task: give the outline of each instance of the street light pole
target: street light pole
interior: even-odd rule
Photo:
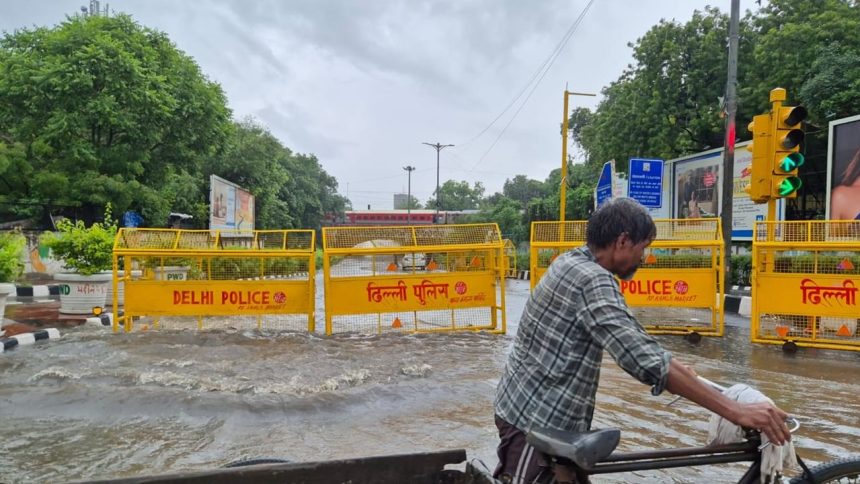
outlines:
[[[453,147],[453,144],[449,144],[443,145],[438,142],[434,144],[425,142],[421,143],[427,145],[436,149],[437,155],[437,169],[436,192],[436,221],[438,222],[439,213],[441,200],[440,193],[440,188],[439,181],[440,183],[439,170],[439,154],[441,150],[447,147]]]
[[[411,224],[411,172],[417,169],[413,166],[407,166],[402,168],[408,172],[408,179],[407,202],[407,224]]]
[[[567,135],[569,128],[568,105],[568,97],[573,95],[588,96],[596,96],[596,94],[571,92],[565,89],[564,94],[564,109],[562,128],[562,157],[560,195],[560,212],[559,221],[564,223],[566,210],[567,164]]]

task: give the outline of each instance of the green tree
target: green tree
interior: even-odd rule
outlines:
[[[215,175],[237,184],[255,196],[255,227],[261,229],[285,228],[294,227],[298,221],[295,212],[281,196],[281,191],[290,177],[287,170],[291,153],[264,127],[252,119],[248,119],[235,123],[226,148],[222,154],[209,160],[204,170],[205,178],[208,185],[209,175]]]
[[[813,119],[822,120],[836,119],[860,113],[860,50],[843,48],[837,44],[828,48],[820,49],[812,64],[812,76],[806,81],[798,94],[798,98],[809,111],[810,115]]]
[[[830,74],[855,58],[860,49],[860,9],[854,0],[774,0],[767,3],[753,20],[756,35],[749,82],[739,92],[757,112],[769,108],[768,93],[772,88],[781,87],[788,91],[789,103],[794,104],[805,91],[807,100],[812,101],[809,122],[813,124],[826,125],[826,119],[821,117],[840,112],[857,113],[856,86],[850,94],[841,89],[852,89],[852,83],[829,78]],[[848,71],[836,72],[846,80],[851,80],[850,75],[857,72],[855,64],[846,66]],[[807,83],[812,83],[809,88],[804,89]]]
[[[404,210],[409,209],[419,209],[423,208],[419,200],[413,195],[409,195],[409,198],[406,203],[399,203],[395,204],[394,209]]]
[[[224,178],[246,189],[255,196],[256,208],[256,227],[260,229],[303,228],[319,229],[326,213],[342,214],[346,206],[347,200],[338,194],[336,179],[325,172],[314,155],[295,154],[287,148],[262,125],[250,118],[234,124],[228,145],[223,154],[210,160],[206,167],[206,181],[211,173]]]
[[[315,155],[293,154],[285,161],[284,166],[287,173],[291,174],[290,178],[280,191],[279,197],[285,201],[296,218],[295,227],[319,229],[326,213],[343,213],[348,203],[346,199],[337,193],[337,182],[335,178],[324,171]]]
[[[520,202],[506,197],[500,197],[496,203],[490,206],[485,206],[478,215],[469,220],[471,222],[494,222],[498,224],[503,238],[509,238],[517,243],[527,240],[529,236],[529,229],[525,222],[524,215],[524,211]]]
[[[485,189],[481,182],[475,182],[471,188],[467,181],[461,181],[447,180],[440,188],[440,210],[452,211],[469,210],[474,210],[479,209],[482,201]],[[436,199],[435,195],[426,203],[426,207],[435,209],[436,205]]]
[[[525,208],[531,200],[545,195],[546,188],[543,182],[537,180],[531,179],[524,175],[518,175],[513,178],[505,181],[502,194],[508,198],[517,201],[521,204],[521,208]]]
[[[175,174],[198,174],[204,160],[220,151],[228,134],[230,113],[220,86],[204,77],[196,63],[172,44],[165,34],[141,26],[125,15],[113,17],[73,17],[53,28],[21,29],[0,38],[0,133],[4,142],[21,145],[25,156],[15,156],[0,176],[9,189],[6,196],[27,202],[92,206],[101,207],[111,200],[119,213],[130,207],[142,209]],[[32,215],[32,211],[18,209],[21,215]]]
[[[579,130],[578,140],[587,153],[589,162],[599,164],[615,158],[619,171],[625,171],[628,158],[646,156],[665,159],[722,145],[723,125],[720,101],[724,91],[727,63],[725,41],[727,35],[728,17],[715,8],[708,7],[702,12],[697,11],[686,24],[663,20],[632,45],[635,63],[623,72],[620,78],[603,91],[604,97],[593,116],[579,114],[577,118],[571,118],[571,126]],[[742,41],[739,54],[742,60],[751,57],[752,44]],[[749,24],[746,19],[740,26],[740,34],[747,39],[751,35]]]

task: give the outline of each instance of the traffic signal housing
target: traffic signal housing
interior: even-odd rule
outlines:
[[[755,116],[753,120],[747,127],[753,136],[753,141],[747,148],[752,154],[752,160],[750,182],[744,189],[749,195],[752,201],[756,203],[766,203],[771,197],[772,173],[771,161],[773,151],[771,145],[773,139],[771,135],[772,124],[772,117],[770,113]]]
[[[772,170],[770,198],[795,198],[802,184],[798,174],[798,170],[805,160],[803,154],[799,153],[801,143],[805,140],[805,135],[801,127],[801,123],[808,115],[807,111],[803,106],[785,107],[780,106],[775,108],[772,114],[773,119],[772,142]]]

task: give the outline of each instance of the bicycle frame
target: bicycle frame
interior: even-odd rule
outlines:
[[[761,455],[760,450],[761,439],[757,432],[748,432],[744,442],[703,447],[696,447],[614,453],[590,469],[582,469],[567,459],[559,457],[551,457],[554,466],[565,467],[582,481],[588,476],[593,475],[648,470],[745,462],[751,463],[749,468],[737,483],[748,484],[758,483],[760,478]]]
[[[754,441],[708,447],[696,447],[649,451],[638,451],[623,453],[614,453],[588,471],[578,470],[590,475],[670,468],[698,466],[739,462],[752,462],[752,467],[758,467],[760,463],[759,443]]]

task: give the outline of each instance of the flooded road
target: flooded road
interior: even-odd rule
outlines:
[[[212,468],[245,457],[279,457],[300,461],[462,448],[492,467],[496,464],[492,399],[528,293],[528,281],[508,281],[508,335],[448,334],[325,337],[307,334],[247,331],[154,331],[114,335],[102,327],[86,326],[62,329],[63,338],[0,354],[0,482],[58,482]],[[659,337],[676,357],[693,366],[700,375],[722,384],[744,382],[757,387],[802,421],[796,444],[800,455],[814,462],[860,453],[860,354],[802,349],[794,356],[784,355],[778,346],[750,345],[744,319],[726,317],[731,323],[725,338],[705,338],[697,347],[677,337]],[[654,397],[607,358],[604,362],[594,427],[622,427],[622,450],[702,445],[706,436],[707,412],[685,401],[666,408],[670,395]],[[697,482],[705,477],[718,482],[736,480],[744,470],[738,466],[715,466],[601,477],[594,482]]]

